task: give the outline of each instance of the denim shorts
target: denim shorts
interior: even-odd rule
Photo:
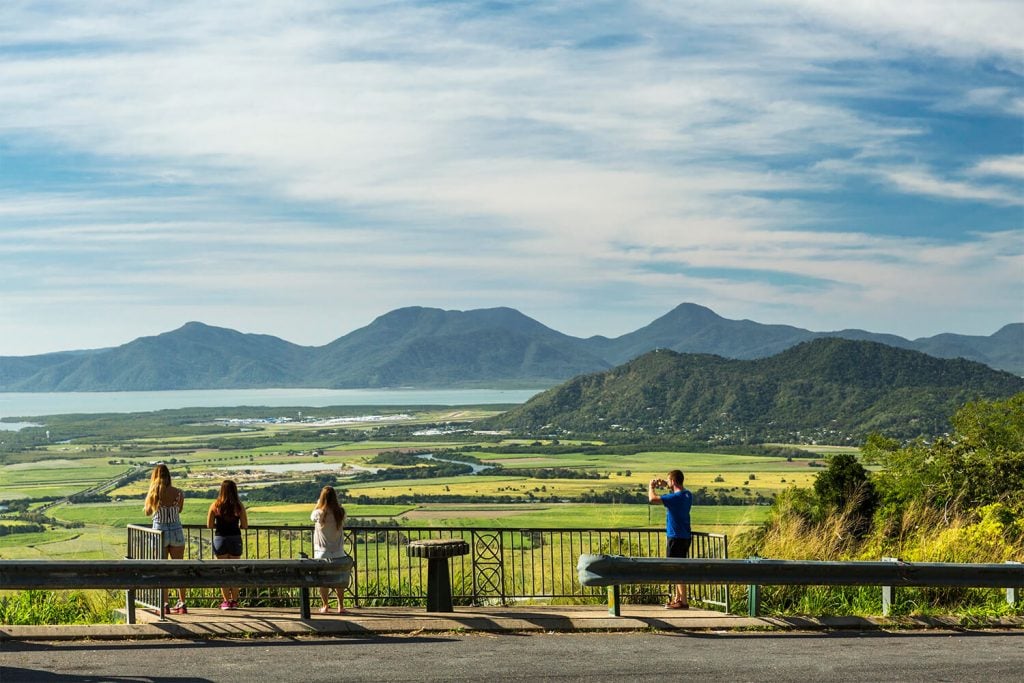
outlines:
[[[241,536],[215,536],[213,542],[213,554],[218,557],[224,555],[237,556],[243,555],[243,542]]]
[[[162,544],[165,549],[169,547],[181,547],[185,546],[185,537],[183,529],[180,525],[163,528],[154,523],[153,529],[161,531],[162,535]]]

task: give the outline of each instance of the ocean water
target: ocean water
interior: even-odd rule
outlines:
[[[398,389],[243,389],[239,390],[191,390],[171,391],[101,392],[0,393],[0,417],[26,417],[73,413],[127,413],[191,407],[263,406],[269,407],[290,406],[322,407],[336,405],[392,406],[397,405],[433,405],[450,406],[484,404],[521,404],[542,390],[456,389],[432,390]]]

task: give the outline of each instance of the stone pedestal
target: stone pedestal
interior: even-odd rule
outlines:
[[[469,544],[463,539],[424,539],[410,542],[407,547],[409,557],[418,557],[426,559],[428,563],[427,598],[427,612],[453,612],[452,596],[448,562],[451,557],[461,556],[469,553]]]

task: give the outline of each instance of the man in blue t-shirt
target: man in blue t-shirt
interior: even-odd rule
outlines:
[[[680,470],[672,470],[668,475],[668,481],[655,479],[651,480],[648,491],[650,504],[660,503],[666,507],[667,558],[688,558],[692,537],[690,515],[692,504],[692,493],[683,488],[684,476]],[[674,597],[665,605],[667,609],[688,609],[686,584],[677,584]],[[656,494],[655,489],[660,486],[671,486],[671,492],[663,495]]]

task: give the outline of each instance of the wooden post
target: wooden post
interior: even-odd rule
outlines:
[[[607,591],[608,609],[609,615],[617,617],[621,616],[620,599],[620,586],[617,584],[615,585],[608,586]]]
[[[882,588],[882,616],[888,617],[890,615],[895,598],[895,587],[891,585],[884,585]],[[901,561],[898,558],[886,557],[881,558],[883,562],[894,562],[898,563]]]

